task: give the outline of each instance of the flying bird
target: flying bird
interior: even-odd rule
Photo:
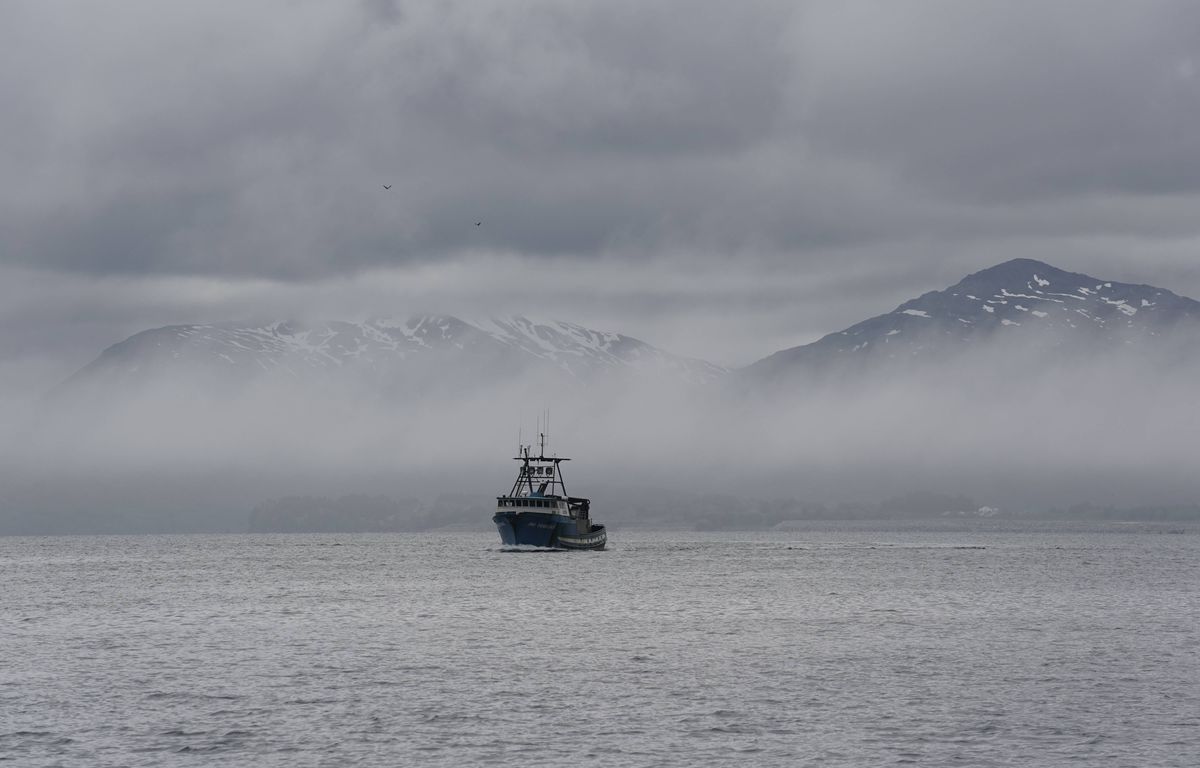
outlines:
[[[392,187],[392,185],[382,185],[385,190],[390,190]]]
[[[482,221],[475,223],[475,226],[481,226]]]

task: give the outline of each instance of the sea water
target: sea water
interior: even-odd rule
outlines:
[[[1200,534],[1163,529],[1035,530],[840,530],[816,528],[786,533],[743,534],[613,531],[605,552],[505,552],[491,533],[0,538],[0,760],[19,766],[670,765],[1005,765],[1200,766]]]

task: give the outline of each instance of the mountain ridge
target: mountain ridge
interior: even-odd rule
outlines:
[[[803,371],[816,372],[841,367],[917,358],[946,359],[976,342],[1010,336],[1029,347],[1093,349],[1133,343],[1185,326],[1200,334],[1200,302],[1154,286],[1101,280],[1082,273],[1070,272],[1036,260],[1019,257],[970,274],[948,288],[927,292],[900,304],[892,311],[865,320],[804,345],[781,350],[740,370],[744,376],[769,379]]]
[[[126,385],[173,368],[191,375],[213,375],[217,378],[240,382],[265,373],[296,377],[355,369],[385,378],[427,368],[430,378],[436,378],[440,367],[446,375],[468,376],[517,373],[533,368],[579,381],[611,375],[672,375],[682,383],[701,384],[725,374],[725,369],[705,361],[673,355],[636,338],[613,332],[598,331],[562,321],[534,321],[520,315],[470,322],[454,316],[425,314],[405,318],[379,317],[360,322],[330,321],[311,325],[289,320],[258,324],[221,323],[170,325],[142,331],[105,349],[98,357],[67,380],[64,387],[102,378]]]
[[[1018,257],[969,274],[953,285],[909,299],[890,311],[826,335],[811,343],[780,350],[743,368],[728,369],[700,359],[675,355],[633,337],[557,320],[536,321],[520,315],[466,320],[450,315],[426,314],[405,318],[379,317],[360,322],[334,321],[309,325],[293,321],[172,325],[145,330],[113,345],[69,379],[65,386],[102,378],[126,385],[173,369],[201,379],[241,382],[268,373],[300,378],[347,370],[364,371],[381,387],[402,390],[449,380],[473,382],[532,371],[562,377],[560,381],[585,385],[599,379],[646,377],[682,385],[705,385],[735,376],[744,384],[908,361],[941,361],[995,339],[1007,339],[1032,349],[1084,353],[1145,342],[1181,329],[1200,342],[1200,302],[1151,285],[1107,281],[1031,259]]]

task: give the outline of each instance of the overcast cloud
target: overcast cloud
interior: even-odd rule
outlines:
[[[57,2],[12,0],[0,7],[0,372],[20,391],[42,390],[130,332],[167,323],[266,316],[524,312],[619,330],[680,353],[738,365],[833,331],[998,261],[1024,255],[1111,279],[1152,283],[1200,296],[1200,215],[1200,6],[1190,2],[616,2],[320,2],[316,0]]]

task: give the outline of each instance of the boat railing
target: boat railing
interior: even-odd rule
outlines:
[[[498,507],[507,508],[544,509],[566,513],[569,509],[565,499],[529,497],[497,496]],[[543,502],[542,505],[536,502]]]

